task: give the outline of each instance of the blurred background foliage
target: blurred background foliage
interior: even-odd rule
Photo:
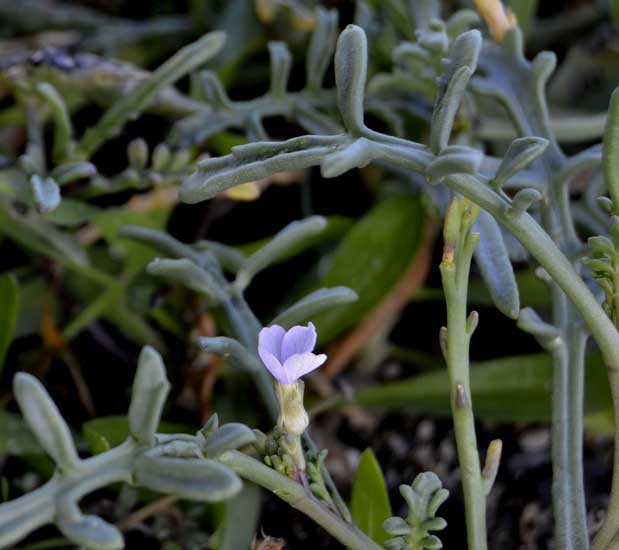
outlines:
[[[222,418],[270,428],[249,380],[195,345],[195,337],[225,333],[218,316],[201,295],[145,272],[157,251],[117,234],[127,224],[167,231],[179,240],[213,249],[221,244],[248,254],[292,221],[317,213],[327,218],[327,229],[277,264],[258,275],[247,290],[248,301],[264,323],[305,294],[323,286],[349,286],[359,294],[358,301],[315,316],[321,346],[331,357],[327,366],[309,380],[317,439],[328,446],[334,418],[357,418],[377,410],[449,417],[446,377],[437,337],[445,316],[438,272],[440,212],[448,196],[412,177],[373,166],[324,182],[317,170],[289,173],[238,187],[208,202],[188,206],[177,201],[179,184],[205,155],[224,155],[235,145],[266,136],[281,139],[303,134],[308,125],[338,131],[329,58],[324,82],[311,82],[313,68],[304,64],[311,34],[328,8],[339,15],[339,29],[353,20],[367,29],[370,49],[369,125],[422,141],[427,132],[434,91],[433,77],[415,79],[392,60],[392,50],[403,39],[413,40],[404,1],[332,0],[322,3],[296,0],[157,0],[152,2],[0,0],[0,499],[14,498],[50,475],[50,467],[15,411],[10,379],[21,369],[40,377],[74,429],[83,452],[100,452],[120,442],[127,434],[126,410],[137,357],[142,344],[152,344],[165,355],[174,394],[160,430],[194,431],[215,409]],[[551,48],[560,58],[549,88],[553,126],[565,149],[575,153],[602,136],[608,97],[619,79],[619,1],[508,2],[525,32],[528,55]],[[478,418],[503,423],[545,423],[549,420],[551,363],[534,341],[496,310],[483,281],[476,275],[470,289],[471,306],[479,309],[481,321],[473,346],[472,389]],[[123,526],[130,548],[244,548],[251,542],[259,515],[257,490],[250,487],[226,505],[186,505],[120,486],[86,503]],[[512,137],[508,121],[491,106],[461,114],[456,129],[463,140],[481,140],[500,153]],[[612,425],[605,373],[597,354],[588,357],[586,406],[588,432],[595,437],[609,435]],[[542,309],[550,303],[547,288],[528,265],[515,264],[522,305]],[[213,29],[227,32],[222,51],[201,62],[192,49],[163,66],[172,55]],[[23,548],[67,547],[52,528],[35,534]],[[272,61],[286,58],[290,51],[290,76],[281,92]],[[578,208],[587,209],[587,173],[572,185]],[[140,86],[154,70],[164,85],[151,97]],[[381,86],[390,77],[401,79],[398,94],[381,95]],[[125,111],[114,113],[116,125],[104,126],[109,107],[123,103]],[[471,7],[465,2],[445,1],[443,19],[458,8]],[[287,94],[305,102],[303,111],[293,110]],[[267,44],[285,41],[288,51]],[[346,486],[354,480],[344,475],[337,479]]]

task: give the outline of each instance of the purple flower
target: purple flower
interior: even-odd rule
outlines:
[[[287,331],[278,325],[263,328],[259,333],[258,352],[263,362],[272,375],[282,384],[291,384],[301,377],[322,365],[328,357],[324,354],[317,355],[312,352],[316,342],[317,335],[314,325],[310,322],[307,327],[295,326]]]

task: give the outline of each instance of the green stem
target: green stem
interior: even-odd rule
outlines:
[[[584,387],[585,359],[588,334],[578,322],[573,322],[576,315],[572,314],[567,317],[573,321],[567,329],[568,369],[569,395],[568,402],[572,404],[568,419],[568,435],[567,440],[569,445],[567,474],[571,479],[571,493],[572,503],[571,508],[575,515],[573,519],[574,531],[574,540],[576,547],[585,549],[589,548],[589,543],[584,485],[583,462],[583,449]]]
[[[555,113],[551,122],[552,131],[558,142],[563,143],[581,143],[598,139],[603,135],[607,116],[607,112],[601,113]],[[506,119],[490,118],[482,118],[477,134],[480,138],[490,140],[504,140],[508,141],[518,137],[512,123]]]
[[[43,486],[14,500],[0,504],[0,548],[10,547],[34,530],[48,523],[53,523],[58,514],[66,510],[86,494],[114,482],[123,481],[127,482],[131,479],[134,459],[142,449],[129,439],[121,445],[107,452],[82,460],[76,470],[64,475],[57,473]]]
[[[586,526],[586,514],[582,481],[582,395],[572,401],[571,396],[582,388],[583,359],[585,338],[581,328],[577,326],[564,328],[560,336],[547,348],[553,357],[552,438],[551,446],[553,469],[553,478],[552,491],[555,521],[555,544],[562,549],[588,548],[588,538]],[[554,293],[555,316],[557,310],[568,306],[567,301],[560,289],[556,286]],[[566,317],[564,309],[560,315]]]
[[[584,319],[599,345],[610,374],[615,365],[619,364],[619,336],[611,321],[571,264],[548,234],[526,213],[514,218],[510,216],[502,198],[496,195],[491,198],[480,185],[473,185],[475,178],[455,176],[448,180],[454,187],[486,209],[514,235],[548,272],[559,288],[553,293],[555,308],[554,319],[569,341],[583,337],[572,333],[577,322],[569,312],[563,292],[569,297]],[[578,464],[582,459],[582,379],[583,361],[571,353],[565,357],[555,357],[553,392],[553,506],[557,521],[556,538],[566,543],[560,548],[584,550],[588,545],[582,469]],[[614,400],[614,408],[619,409],[619,400]],[[582,354],[585,350],[575,350]]]
[[[605,520],[593,543],[592,550],[619,550],[619,536],[617,535],[619,523],[619,444],[615,435],[613,463],[613,471],[609,505]],[[619,367],[610,368],[608,373],[613,403],[614,426],[619,427],[619,391]]]
[[[473,176],[461,175],[453,175],[446,179],[447,185],[453,190],[468,198],[490,213],[507,229],[512,233],[548,273],[570,299],[584,320],[600,348],[604,361],[610,371],[619,368],[619,334],[601,306],[582,279],[578,275],[569,261],[550,237],[531,216],[525,213],[515,218],[508,214],[509,202],[495,193],[486,185]],[[617,403],[619,404],[619,386]]]
[[[507,214],[508,208],[506,200],[494,194],[475,178],[468,176],[452,176],[446,181],[450,187],[466,196],[488,211],[514,235],[549,274],[570,299],[584,320],[601,350],[603,358],[607,368],[613,406],[615,425],[619,427],[619,334],[611,321],[584,282],[578,275],[567,258],[561,252],[547,233],[526,213],[516,218],[512,218]],[[594,541],[593,550],[610,550],[609,546],[616,535],[619,522],[619,445],[615,444],[612,486],[608,511],[603,527]]]
[[[325,508],[319,502],[306,492],[302,485],[279,473],[256,460],[238,451],[228,451],[220,456],[218,460],[232,469],[244,478],[270,491],[296,509],[300,511],[312,519],[347,548],[358,550],[380,550],[379,546],[366,535]]]
[[[486,503],[475,429],[469,371],[469,347],[471,332],[467,327],[467,301],[468,279],[472,254],[477,241],[468,230],[461,237],[455,251],[455,262],[446,259],[440,265],[447,309],[447,339],[446,358],[450,383],[450,400],[464,495],[466,523],[467,527],[467,541],[469,550],[487,550],[486,517]]]

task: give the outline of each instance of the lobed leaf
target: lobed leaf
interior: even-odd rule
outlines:
[[[76,469],[80,461],[68,426],[62,417],[57,407],[41,383],[31,375],[21,372],[14,377],[13,387],[16,399],[24,417],[43,448],[53,459],[60,470],[65,471]]]
[[[342,32],[339,37],[334,61],[337,92],[338,106],[348,132],[355,137],[363,134],[365,129],[364,118],[364,94],[367,76],[367,39],[363,29],[355,25],[348,25]]]
[[[147,453],[136,460],[134,468],[134,475],[137,484],[155,491],[177,495],[185,499],[203,502],[216,502],[230,498],[239,492],[242,486],[240,478],[229,468],[214,460],[198,458],[194,459],[162,456],[152,456]]]
[[[101,550],[122,550],[125,546],[123,536],[119,530],[99,517],[90,515],[86,516],[80,515],[77,519],[73,517],[67,517],[62,514],[58,515],[57,525],[61,533],[74,543],[83,547]]]
[[[198,339],[198,345],[205,351],[218,354],[233,367],[246,372],[254,373],[262,368],[261,363],[257,360],[256,356],[248,352],[246,348],[235,339],[227,337],[202,337]]]
[[[223,45],[225,38],[225,33],[218,31],[207,34],[195,42],[186,46],[180,50],[164,63],[130,93],[120,97],[101,118],[94,127],[89,129],[84,135],[78,147],[87,158],[94,154],[104,142],[118,132],[127,121],[137,118],[155,99],[159,92],[174,83],[186,74],[198,68],[216,55]]]
[[[357,301],[359,295],[354,291],[347,287],[336,287],[332,288],[322,288],[313,292],[296,302],[285,310],[277,315],[268,325],[276,324],[288,329],[296,325],[302,324],[312,319],[313,316],[323,311],[339,305],[348,304]]]
[[[493,186],[500,188],[513,176],[522,170],[526,168],[539,157],[543,154],[547,147],[549,142],[547,139],[539,137],[522,137],[514,140],[510,145],[501,162],[493,179]]]
[[[207,438],[203,446],[204,451],[208,457],[215,458],[229,450],[234,450],[252,443],[256,440],[256,436],[253,430],[241,423],[227,423],[222,426]]]
[[[326,227],[327,223],[325,218],[320,216],[313,216],[303,220],[292,222],[279,232],[266,244],[260,248],[244,260],[237,274],[235,284],[242,289],[246,288],[255,275],[270,265],[276,262],[290,250],[305,241],[312,238],[318,233],[322,232]]]
[[[475,71],[482,42],[481,33],[476,30],[470,30],[457,37],[450,49],[450,57],[444,64],[444,72],[438,80],[439,88],[432,116],[430,135],[430,146],[435,153],[439,153],[448,144],[457,111],[469,80]]]
[[[140,353],[137,370],[134,380],[131,401],[128,414],[130,432],[139,443],[149,445],[154,443],[156,430],[159,424],[164,404],[170,389],[170,385],[167,379],[165,368],[161,357],[155,349],[149,346],[145,346]]]
[[[210,298],[216,305],[226,301],[227,295],[220,285],[215,281],[210,273],[203,269],[187,258],[177,259],[167,259],[157,258],[148,265],[147,271],[151,274],[160,276],[180,282],[187,287],[191,289],[204,294]]]

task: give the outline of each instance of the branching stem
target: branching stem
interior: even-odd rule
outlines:
[[[462,228],[456,245],[448,243],[446,235],[445,252],[440,267],[447,309],[446,356],[450,385],[450,400],[464,495],[468,546],[469,550],[487,550],[486,519],[486,504],[476,437],[469,371],[469,343],[474,327],[467,327],[467,300],[469,271],[473,252],[478,242],[478,235],[469,232],[470,226]],[[446,225],[450,223],[450,217],[459,217],[453,212],[448,211]]]
[[[257,460],[237,451],[228,451],[219,457],[220,461],[235,471],[242,477],[272,492],[291,506],[305,514],[321,526],[347,548],[358,550],[379,550],[380,546],[352,525],[337,516],[323,506],[314,498],[308,494],[302,485],[268,467]]]

